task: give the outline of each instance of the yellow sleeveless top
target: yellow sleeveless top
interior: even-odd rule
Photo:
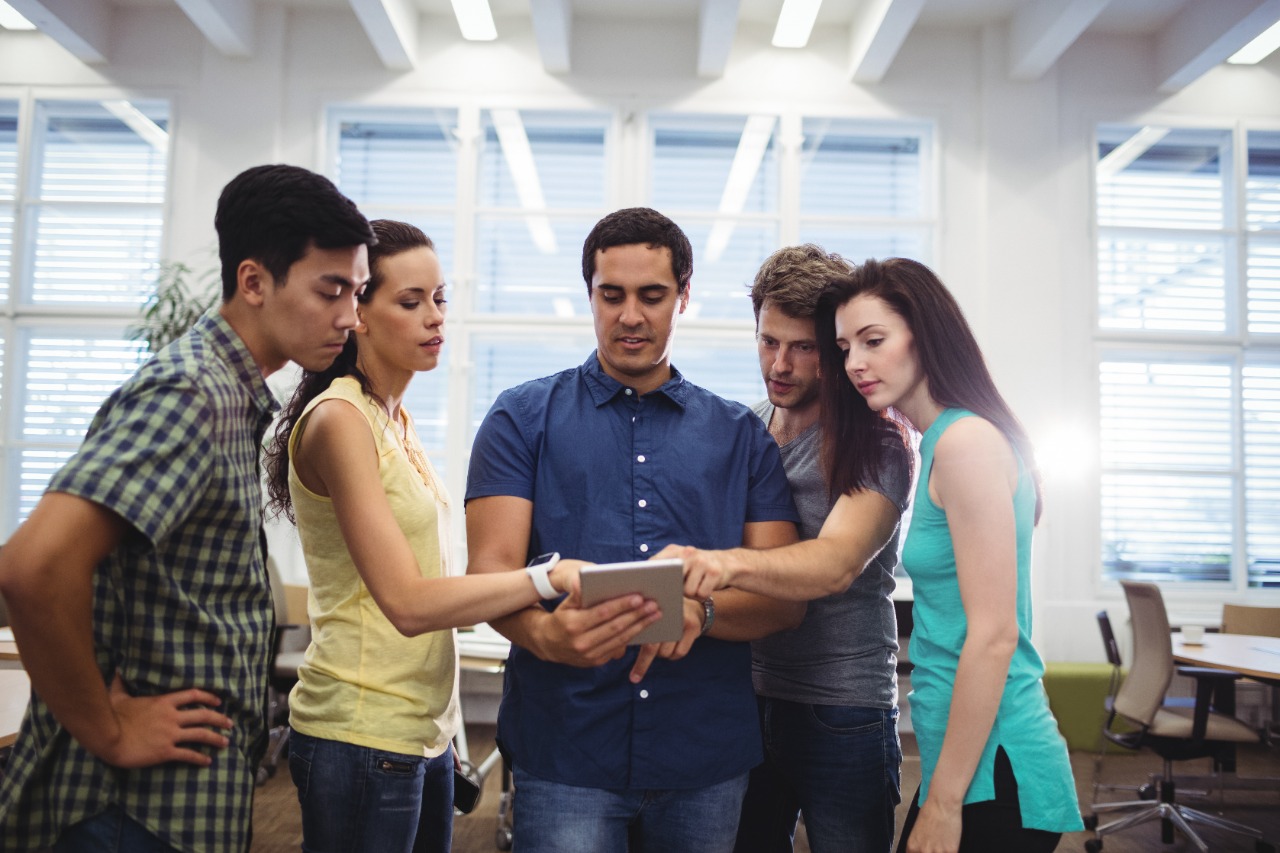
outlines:
[[[431,632],[410,638],[402,635],[383,614],[353,564],[329,498],[315,494],[302,485],[291,462],[289,486],[310,581],[308,600],[312,639],[289,700],[291,727],[306,735],[414,756],[434,757],[444,752],[459,726],[455,632],[450,630]],[[312,409],[322,401],[338,398],[354,406],[367,419],[377,447],[380,476],[394,516],[411,546],[424,577],[449,575],[449,505],[442,484],[425,456],[407,413],[402,413],[407,440],[403,441],[381,406],[364,395],[355,379],[343,376],[307,406],[288,440],[291,458]]]

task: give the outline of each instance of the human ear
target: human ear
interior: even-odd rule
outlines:
[[[250,306],[259,306],[263,303],[265,290],[274,284],[273,277],[256,259],[246,259],[241,261],[237,269],[237,291]]]

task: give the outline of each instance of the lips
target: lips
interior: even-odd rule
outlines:
[[[868,396],[879,386],[879,381],[870,381],[866,382],[856,383],[857,390],[864,396]]]

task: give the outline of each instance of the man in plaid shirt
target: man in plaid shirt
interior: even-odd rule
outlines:
[[[184,336],[157,354],[102,405],[78,453],[54,478],[38,505],[0,551],[0,581],[34,694],[0,789],[0,850],[48,848],[60,851],[243,851],[248,847],[254,772],[265,745],[265,697],[275,617],[261,543],[260,442],[276,406],[264,378],[291,360],[314,372],[329,366],[356,322],[356,296],[368,280],[367,247],[375,240],[365,217],[327,179],[295,166],[261,166],[238,175],[222,191],[215,220],[222,268],[223,300]]]

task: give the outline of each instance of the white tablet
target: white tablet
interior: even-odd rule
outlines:
[[[679,558],[599,564],[583,567],[580,574],[583,605],[589,607],[619,596],[638,593],[657,602],[662,614],[660,619],[646,628],[630,641],[630,645],[659,642],[676,642],[683,635],[683,560]]]

